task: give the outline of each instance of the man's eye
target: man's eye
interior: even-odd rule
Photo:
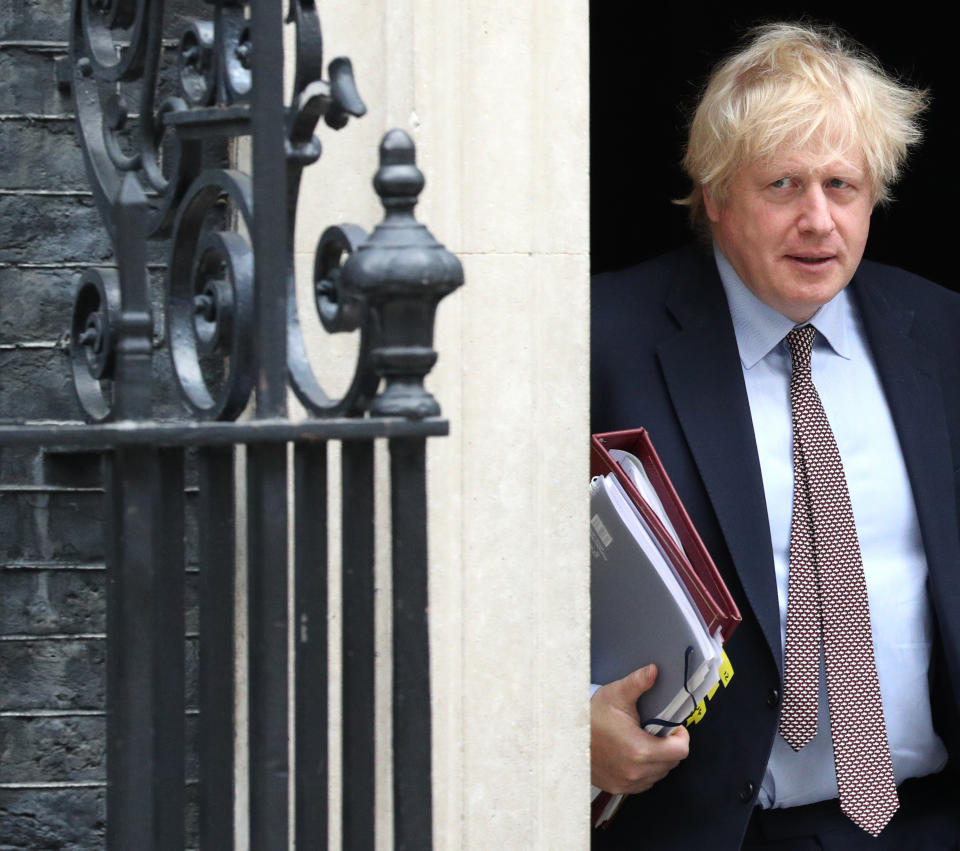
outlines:
[[[785,177],[772,182],[770,187],[777,189],[785,189],[789,187],[791,183],[791,178]]]
[[[842,179],[838,178],[832,178],[828,183],[829,188],[836,189],[843,189],[849,187],[848,183]]]

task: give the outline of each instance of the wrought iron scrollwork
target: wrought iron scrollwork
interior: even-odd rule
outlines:
[[[250,344],[253,334],[253,253],[246,239],[237,231],[218,228],[216,220],[223,219],[225,206],[241,219],[247,232],[252,225],[253,205],[249,178],[241,172],[209,170],[201,174],[182,201],[175,224],[168,273],[166,313],[168,337],[177,380],[184,399],[196,415],[206,419],[234,419],[244,408],[254,383]]]
[[[112,408],[112,382],[116,345],[116,329],[120,312],[120,285],[117,273],[111,269],[87,271],[80,279],[76,295],[70,335],[73,376],[77,395],[90,420],[100,422],[107,418]]]
[[[249,177],[203,161],[210,140],[225,148],[233,138],[250,134],[257,119],[251,101],[251,58],[257,42],[243,0],[213,0],[210,20],[187,20],[174,47],[163,42],[163,0],[73,0],[71,59],[78,131],[95,201],[118,254],[118,223],[125,214],[120,198],[125,175],[135,175],[147,198],[146,239],[169,239],[165,335],[184,406],[198,419],[234,420],[246,406],[255,383],[254,255],[248,239],[256,216]],[[440,412],[421,384],[432,363],[432,319],[437,300],[463,280],[459,265],[412,217],[421,183],[409,137],[387,134],[376,184],[388,214],[370,237],[359,227],[345,224],[328,228],[318,241],[314,274],[315,304],[323,328],[330,333],[359,331],[360,343],[352,381],[341,398],[326,393],[307,358],[296,295],[293,261],[293,238],[302,171],[322,155],[315,131],[321,119],[335,131],[365,113],[349,58],[333,58],[323,78],[322,32],[313,0],[290,0],[287,20],[295,29],[296,58],[293,91],[285,111],[287,228],[286,268],[275,271],[286,279],[288,381],[303,405],[316,417],[373,414],[419,418]],[[77,290],[73,331],[73,366],[77,396],[88,420],[100,422],[113,418],[111,358],[124,299],[124,277],[104,269],[84,274]],[[176,96],[160,97],[160,67],[164,51],[176,50]],[[382,378],[387,386],[379,401],[373,401]]]

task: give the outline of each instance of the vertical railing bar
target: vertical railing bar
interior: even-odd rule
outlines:
[[[236,523],[234,465],[234,451],[232,447],[203,447],[197,454],[199,490],[197,516],[199,536],[199,730],[199,841],[202,851],[234,848],[234,725],[235,527]]]
[[[393,591],[393,735],[394,821],[394,847],[400,851],[421,851],[432,847],[431,731],[428,614],[427,517],[424,439],[407,438],[390,440],[391,475]]]
[[[131,763],[138,754],[132,753],[131,744],[140,745],[144,737],[135,729],[135,725],[148,723],[149,719],[135,717],[129,709],[134,697],[128,671],[149,672],[149,640],[142,636],[131,646],[126,641],[130,609],[125,603],[128,593],[126,572],[123,568],[124,502],[122,466],[115,452],[106,452],[103,457],[104,504],[104,531],[106,574],[106,703],[107,763],[107,849],[115,851],[131,840],[149,843],[152,831],[151,798],[143,783],[127,783],[131,773]],[[140,818],[132,818],[138,810]],[[132,835],[136,829],[140,835]]]
[[[248,548],[250,811],[250,845],[258,851],[288,851],[288,631],[287,460],[286,445],[249,445],[247,458]],[[285,127],[283,81],[283,9],[281,0],[252,0],[249,32],[253,33],[251,106],[254,209],[253,221],[256,388],[256,414],[259,418],[286,416],[286,274],[293,257],[288,257],[286,198],[281,188],[286,185]]]
[[[374,847],[375,754],[374,741],[374,535],[373,440],[347,441],[342,444],[342,620],[343,626],[342,649],[342,772],[343,830],[342,847],[351,851],[371,851]]]
[[[154,744],[158,799],[158,848],[178,851],[185,847],[185,720],[186,711],[185,688],[185,577],[186,565],[185,542],[184,453],[180,447],[155,450],[159,484],[150,496],[156,501],[159,516],[154,531],[153,599],[156,634],[154,669],[157,686],[155,711],[158,715],[157,732]]]
[[[145,851],[182,851],[185,835],[184,574],[183,453],[181,449],[123,448],[105,455],[104,474],[107,513],[107,722],[108,739],[107,846],[113,851],[135,848]]]
[[[252,0],[250,30],[254,35],[255,47],[252,52],[252,170],[254,197],[254,222],[252,238],[254,253],[257,382],[256,387],[256,408],[258,417],[283,416],[286,412],[286,275],[293,258],[287,256],[287,230],[286,167],[283,74],[284,65],[282,0]]]
[[[294,643],[295,665],[295,843],[297,848],[325,850],[328,846],[328,681],[327,594],[328,561],[327,528],[327,443],[301,442],[294,447],[295,504],[295,634]]]
[[[288,664],[289,652],[288,629],[287,452],[285,443],[248,445],[247,453],[248,626],[249,636],[249,748],[250,848],[259,851],[288,851]]]

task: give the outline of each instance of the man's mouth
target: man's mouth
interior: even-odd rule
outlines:
[[[789,259],[811,266],[822,265],[834,259],[835,255],[802,256],[798,255],[787,255]]]

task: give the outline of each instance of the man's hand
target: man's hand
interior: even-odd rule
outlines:
[[[601,688],[594,695],[591,702],[591,752],[592,784],[610,793],[635,793],[645,791],[662,778],[688,755],[689,735],[683,726],[675,728],[672,734],[662,738],[651,735],[641,728],[636,706],[636,700],[654,684],[657,674],[656,666],[651,664]]]

